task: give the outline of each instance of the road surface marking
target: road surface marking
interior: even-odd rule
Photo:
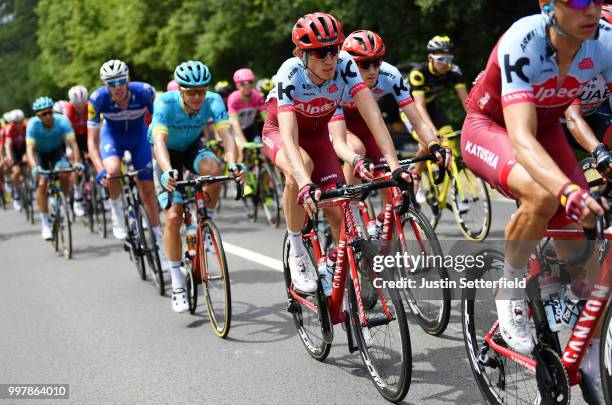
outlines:
[[[232,254],[280,272],[283,272],[283,266],[282,261],[241,247],[224,241],[223,244],[226,251]]]

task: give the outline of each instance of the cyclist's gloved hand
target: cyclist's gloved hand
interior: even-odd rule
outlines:
[[[77,171],[79,172],[83,172],[85,170],[85,166],[84,164],[80,162],[76,162],[74,166]]]
[[[433,142],[429,144],[429,149],[430,153],[437,157],[437,164],[443,166],[446,170],[450,169],[452,158],[452,154],[450,148],[442,147],[438,142]]]
[[[593,228],[595,224],[595,217],[588,218],[589,214],[593,213],[599,215],[603,215],[605,210],[591,197],[588,191],[575,184],[568,183],[568,184],[564,186],[559,194],[559,198],[562,206],[564,206],[566,214],[570,219],[583,225],[588,228]]]
[[[598,144],[592,152],[592,156],[596,161],[596,167],[598,171],[602,176],[607,178],[612,179],[612,152],[609,151],[606,145],[602,144]]]
[[[320,197],[321,193],[320,187],[313,183],[308,183],[301,187],[298,193],[297,200],[297,204],[303,206],[309,216],[309,217],[313,218],[317,210],[316,201],[318,201]]]
[[[102,168],[96,177],[96,180],[98,184],[105,186],[105,182],[107,174],[107,172],[104,168],[103,170]]]
[[[392,173],[392,178],[397,184],[400,189],[404,191],[408,190],[412,186],[413,178],[412,174],[407,170],[401,167],[396,169]]]
[[[174,191],[176,188],[176,178],[178,175],[178,171],[174,169],[170,169],[172,170],[165,171],[161,176],[161,177],[160,181],[163,188],[168,191]]]
[[[32,177],[36,177],[36,176],[39,172],[41,169],[41,167],[40,166],[36,166],[31,169],[31,173]]]
[[[353,175],[358,178],[364,181],[372,181],[374,177],[372,172],[373,170],[373,165],[372,161],[364,157],[357,155],[353,160],[352,165],[354,168]]]
[[[239,183],[243,184],[244,182],[244,175],[246,171],[246,166],[242,163],[233,163],[229,165],[229,171],[235,174],[236,175],[236,179]]]

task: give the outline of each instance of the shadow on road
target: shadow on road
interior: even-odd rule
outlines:
[[[25,230],[13,233],[0,234],[0,242],[21,237],[33,235],[38,234],[40,233],[40,229],[32,229],[28,230]]]

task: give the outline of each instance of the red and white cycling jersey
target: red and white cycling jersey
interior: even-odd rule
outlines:
[[[11,145],[14,150],[24,150],[26,143],[26,126],[23,122],[19,126],[12,123],[7,125],[4,129],[4,135],[5,139],[11,139]]]
[[[84,107],[79,110],[72,102],[68,102],[65,108],[64,114],[70,121],[73,127],[74,131],[77,136],[82,135],[87,135],[88,108],[88,103],[86,102]]]
[[[268,99],[278,99],[277,108],[271,108],[268,102],[268,115],[266,119],[266,123],[278,126],[277,113],[285,111],[293,111],[296,115],[300,132],[315,132],[326,126],[339,105],[350,98],[358,92],[367,88],[352,57],[347,52],[340,52],[334,78],[319,86],[313,83],[307,75],[302,60],[296,57],[287,60],[280,68],[276,77],[276,87],[268,94]]]
[[[597,39],[584,41],[574,58],[561,84],[559,84],[559,70],[556,60],[555,51],[549,40],[544,20],[540,14],[523,18],[514,23],[498,42],[491,54],[484,72],[478,77],[466,103],[473,110],[479,111],[504,127],[503,107],[516,103],[531,102],[537,107],[538,127],[556,124],[565,110],[579,94],[582,87],[598,74],[602,74],[608,88],[612,88],[612,27],[601,19]]]

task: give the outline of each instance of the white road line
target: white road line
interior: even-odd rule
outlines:
[[[282,261],[241,247],[224,241],[223,244],[225,251],[232,254],[245,259],[267,267],[280,272],[283,272],[283,266]]]

